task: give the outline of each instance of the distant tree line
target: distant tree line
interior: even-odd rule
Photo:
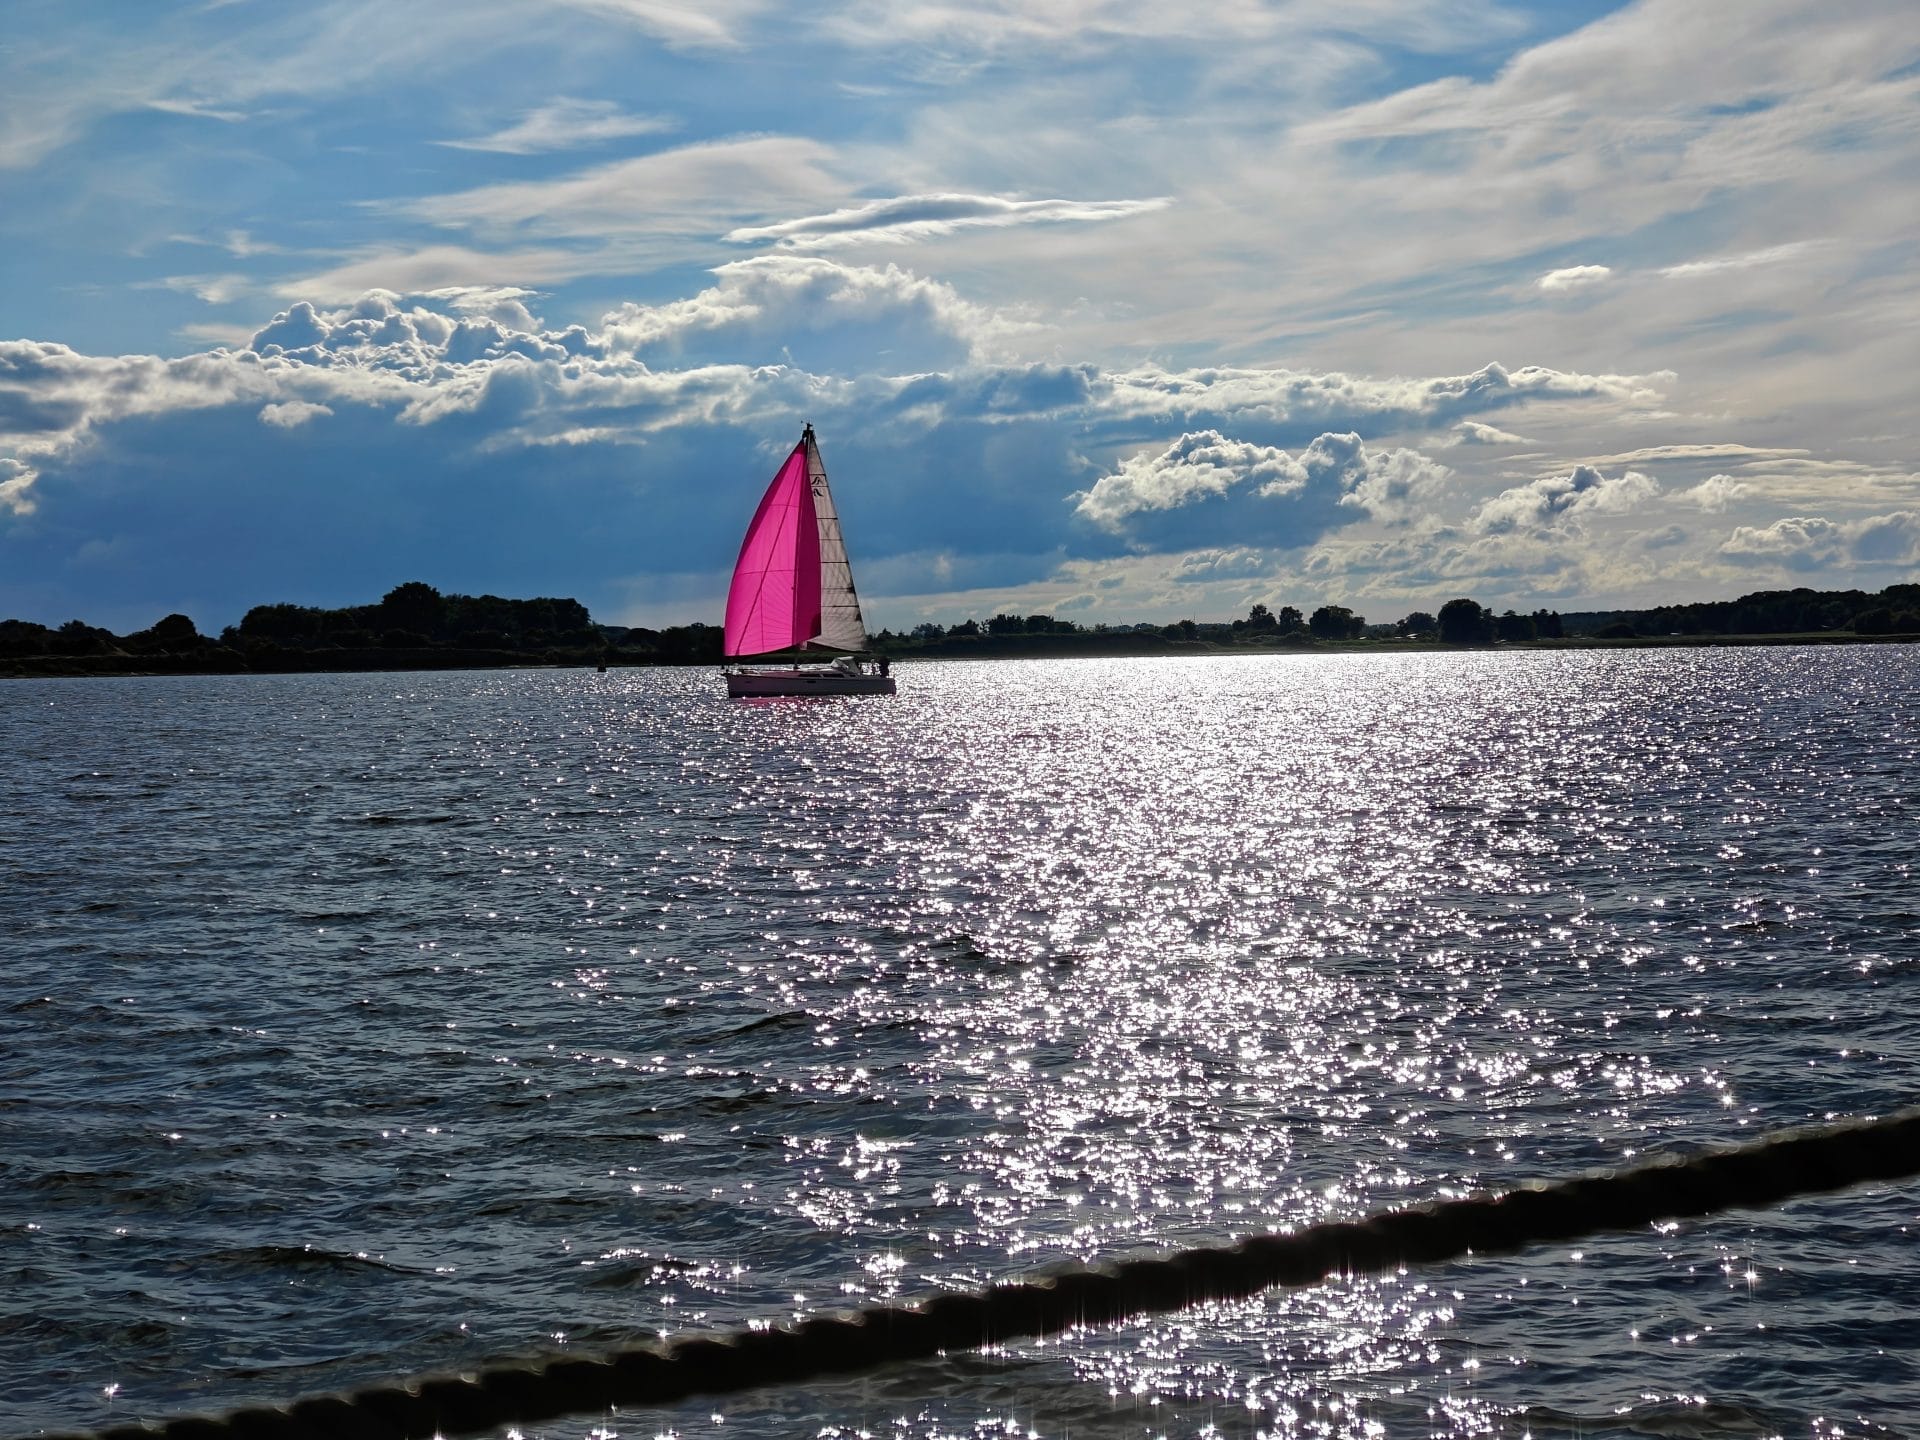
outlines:
[[[1758,592],[1734,600],[1659,607],[1647,610],[1564,614],[1548,608],[1497,611],[1465,596],[1446,601],[1436,613],[1416,610],[1393,622],[1374,625],[1345,605],[1323,605],[1309,613],[1291,605],[1254,604],[1245,618],[1220,623],[1184,619],[1167,624],[1081,626],[1049,615],[997,614],[985,622],[972,618],[951,626],[923,622],[902,636],[883,630],[876,642],[893,651],[1024,653],[1035,648],[1031,636],[1047,636],[1056,641],[1131,636],[1136,647],[1155,635],[1175,645],[1246,646],[1309,645],[1317,641],[1410,640],[1461,646],[1570,640],[1713,635],[1785,635],[1846,631],[1859,636],[1920,635],[1920,584],[1896,584],[1880,592],[1795,590]],[[1089,648],[1060,644],[1046,648]]]
[[[397,586],[374,604],[331,609],[282,603],[257,606],[215,638],[201,634],[189,616],[171,613],[145,629],[121,636],[76,619],[54,628],[18,619],[0,620],[0,663],[17,673],[88,673],[472,667],[531,664],[701,664],[721,661],[722,630],[699,622],[659,630],[596,624],[578,600],[546,597],[520,600],[451,594],[416,580]],[[1496,612],[1468,597],[1451,598],[1432,613],[1416,609],[1397,621],[1373,625],[1347,606],[1328,604],[1308,612],[1291,605],[1254,604],[1245,618],[1219,623],[1183,619],[1167,624],[1082,624],[1048,614],[1000,613],[947,626],[926,621],[904,635],[882,630],[875,647],[896,655],[1017,655],[1170,653],[1193,648],[1307,647],[1323,643],[1408,641],[1452,645],[1680,637],[1846,633],[1865,637],[1920,636],[1920,584],[1903,583],[1878,592],[1794,590],[1756,592],[1733,600],[1618,611],[1561,614],[1547,609]]]
[[[216,638],[202,635],[188,616],[172,613],[148,629],[121,636],[75,619],[55,629],[21,620],[0,620],[0,660],[82,662],[70,668],[102,672],[121,670],[290,670],[392,668],[438,668],[524,664],[639,663],[711,663],[720,659],[721,631],[699,623],[660,630],[595,625],[586,607],[574,599],[545,597],[519,600],[443,593],[415,580],[393,588],[376,604],[331,608],[279,603],[255,606]]]
[[[1894,584],[1877,593],[1856,590],[1818,591],[1808,588],[1756,592],[1728,601],[1713,601],[1655,607],[1647,610],[1598,612],[1567,616],[1569,626],[1579,633],[1605,638],[1683,635],[1801,634],[1849,630],[1860,635],[1920,634],[1920,584]]]

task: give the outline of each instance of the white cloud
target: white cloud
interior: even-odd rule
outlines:
[[[1184,434],[1162,452],[1136,454],[1074,497],[1075,513],[1106,530],[1118,533],[1135,517],[1189,506],[1239,490],[1264,501],[1314,495],[1384,520],[1404,520],[1414,502],[1432,495],[1452,472],[1412,450],[1369,451],[1357,433],[1322,433],[1295,458],[1282,449],[1229,439],[1214,429]]]
[[[1488,534],[1547,530],[1562,525],[1577,524],[1581,518],[1596,514],[1621,513],[1635,508],[1659,493],[1659,484],[1643,473],[1630,471],[1609,479],[1593,467],[1580,465],[1566,475],[1545,477],[1504,491],[1483,503],[1472,518],[1475,530]]]
[[[320,416],[331,416],[334,412],[328,405],[311,402],[288,401],[270,403],[262,407],[258,418],[264,423],[286,429],[297,428]]]
[[[1614,454],[1592,458],[1589,462],[1597,467],[1612,465],[1632,465],[1657,462],[1723,461],[1739,464],[1804,456],[1808,452],[1799,448],[1758,447],[1734,443],[1676,443],[1638,448]]]
[[[1111,376],[1114,407],[1126,413],[1172,419],[1224,411],[1298,422],[1371,420],[1378,424],[1440,426],[1464,416],[1530,401],[1596,399],[1635,404],[1651,403],[1674,377],[1663,372],[1643,376],[1579,374],[1526,365],[1512,370],[1494,363],[1467,374],[1426,378],[1377,378],[1336,373],[1311,373],[1292,370],[1212,367],[1177,372],[1145,367]]]
[[[1301,459],[1311,475],[1324,467],[1336,476],[1346,492],[1339,503],[1361,510],[1375,519],[1390,522],[1409,521],[1416,507],[1428,504],[1445,485],[1453,471],[1412,449],[1369,451],[1355,432],[1342,435],[1324,434],[1316,438]]]
[[[1205,583],[1220,580],[1257,577],[1271,572],[1275,567],[1275,557],[1272,551],[1254,547],[1229,547],[1197,550],[1180,556],[1168,572],[1168,579],[1177,584]]]
[[[526,248],[494,253],[455,245],[432,245],[411,249],[385,250],[360,256],[325,272],[295,277],[274,287],[279,297],[331,304],[345,302],[372,291],[385,290],[403,294],[430,293],[439,290],[553,283],[609,266],[611,262],[564,248]]]
[[[527,112],[517,123],[484,137],[436,142],[447,147],[519,155],[528,155],[606,143],[613,140],[658,133],[673,128],[674,122],[664,117],[627,114],[615,102],[562,98]]]
[[[1307,469],[1283,450],[1227,440],[1217,430],[1185,434],[1159,454],[1141,454],[1126,459],[1114,473],[1101,477],[1090,490],[1076,494],[1075,512],[1104,528],[1117,531],[1128,518],[1146,512],[1178,508],[1210,496],[1223,496],[1239,485],[1253,485],[1265,497],[1303,489],[1308,480]]]
[[[1920,512],[1903,510],[1841,523],[1821,517],[1784,517],[1765,527],[1737,526],[1718,552],[1726,558],[1745,564],[1772,564],[1791,570],[1808,571],[1842,564],[1901,565],[1920,560]]]
[[[929,358],[939,363],[977,355],[1008,330],[998,317],[966,302],[951,287],[890,265],[882,268],[846,266],[820,257],[764,256],[716,267],[714,284],[690,298],[658,306],[626,305],[606,317],[603,332],[608,344],[634,351],[680,350],[730,334],[737,342],[759,340],[775,355],[815,330],[861,324],[886,327],[890,338],[874,350],[916,355],[915,367]],[[915,342],[910,352],[904,347],[910,334]],[[869,366],[880,357],[870,353]]]
[[[0,507],[18,516],[30,514],[35,508],[35,501],[30,492],[37,476],[35,471],[22,461],[0,455]]]
[[[754,136],[739,139],[706,141],[616,161],[557,179],[508,182],[414,200],[400,207],[404,214],[437,226],[495,235],[526,234],[547,237],[680,234],[714,235],[732,227],[723,217],[748,215],[837,195],[842,186],[822,168],[835,152],[816,140],[787,136]]]
[[[251,286],[247,276],[236,274],[188,275],[166,277],[159,283],[170,290],[191,295],[204,303],[218,305],[225,304],[246,293]]]
[[[202,100],[175,97],[149,99],[145,103],[145,108],[155,111],[188,117],[211,119],[226,123],[240,123],[248,118],[245,112],[236,109],[222,108]]]
[[[1676,264],[1662,268],[1659,274],[1668,278],[1696,278],[1776,263],[1803,254],[1811,248],[1808,242],[1795,242],[1732,255]]]
[[[1588,288],[1606,281],[1613,273],[1610,267],[1602,265],[1583,265],[1553,270],[1541,276],[1536,283],[1540,290],[1551,293],[1565,292]]]
[[[1715,474],[1686,490],[1671,493],[1669,497],[1674,503],[1690,505],[1708,512],[1723,512],[1729,505],[1749,492],[1750,486],[1723,474]]]
[[[1525,437],[1502,430],[1494,426],[1479,421],[1460,421],[1452,429],[1452,438],[1449,443],[1456,445],[1500,445],[1533,443]]]
[[[821,248],[859,243],[905,243],[946,235],[961,229],[1035,223],[1088,223],[1128,217],[1163,209],[1172,202],[1164,197],[1136,200],[1081,201],[1061,199],[1022,201],[990,196],[947,193],[896,197],[768,225],[735,229],[724,237],[730,242],[743,243],[772,240],[794,248]]]
[[[550,0],[554,3],[628,23],[678,49],[736,49],[742,44],[744,26],[769,8],[765,0]]]
[[[1170,44],[1198,46],[1210,55],[1229,57],[1252,48],[1261,56],[1299,54],[1327,36],[1384,41],[1415,51],[1444,52],[1460,45],[1477,45],[1518,33],[1526,23],[1507,6],[1460,0],[1420,0],[1412,5],[1393,0],[1314,0],[1281,6],[1235,2],[1175,10],[1153,0],[989,0],[964,5],[948,0],[853,0],[824,17],[822,23],[846,44],[890,50],[908,47],[969,57],[1077,53],[1141,44],[1161,55]]]

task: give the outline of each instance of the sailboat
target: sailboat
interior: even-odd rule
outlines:
[[[773,477],[745,534],[732,579],[725,618],[723,653],[731,661],[801,654],[833,655],[828,663],[791,663],[775,668],[730,667],[726,673],[729,697],[895,694],[887,660],[867,662],[868,641],[836,512],[811,424]]]

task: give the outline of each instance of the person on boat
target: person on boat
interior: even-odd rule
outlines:
[[[890,658],[883,656],[878,659],[878,672],[881,677],[887,677],[890,673]]]

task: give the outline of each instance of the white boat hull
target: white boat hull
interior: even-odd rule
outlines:
[[[897,685],[891,676],[870,673],[850,674],[831,667],[733,671],[726,674],[729,696],[733,698],[865,695],[894,695]]]

